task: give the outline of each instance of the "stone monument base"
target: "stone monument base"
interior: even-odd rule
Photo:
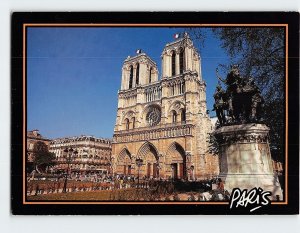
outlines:
[[[227,126],[223,126],[216,130],[214,134],[219,144],[219,148],[220,176],[224,182],[224,188],[231,193],[233,188],[247,189],[249,190],[253,188],[261,188],[265,191],[270,191],[272,194],[272,200],[283,200],[283,194],[277,175],[274,173],[273,169],[268,137],[269,128],[263,124],[249,123],[251,124],[244,124]]]
[[[221,177],[224,182],[224,188],[229,191],[229,194],[235,188],[240,188],[241,190],[245,189],[250,190],[255,187],[260,188],[261,188],[265,191],[270,191],[272,194],[271,200],[277,200],[279,197],[279,200],[283,200],[283,196],[281,187],[277,176],[272,174],[268,175],[255,175],[249,174],[251,175],[239,174],[220,174],[220,179]]]

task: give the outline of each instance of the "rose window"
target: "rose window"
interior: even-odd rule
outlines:
[[[160,122],[161,118],[161,113],[160,109],[159,109],[156,107],[150,107],[148,112],[146,116],[146,120],[149,126],[154,126],[158,124]]]

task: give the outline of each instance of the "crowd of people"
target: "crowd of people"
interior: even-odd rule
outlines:
[[[174,196],[173,200],[181,199],[175,194],[187,192],[193,193],[194,190],[198,195],[190,194],[189,200],[209,200],[207,199],[221,200],[225,197],[224,182],[219,178],[207,179],[199,181],[173,180],[174,179],[150,178],[145,176],[139,177],[132,175],[117,175],[119,174],[112,175],[105,173],[92,173],[88,174],[74,173],[66,175],[65,173],[58,173],[50,177],[40,176],[34,172],[28,175],[27,190],[27,195],[35,195],[55,193],[60,193],[64,191],[64,187],[66,184],[66,192],[74,192],[106,190],[112,190],[136,188],[146,190],[154,196],[163,195],[168,195],[172,194]]]

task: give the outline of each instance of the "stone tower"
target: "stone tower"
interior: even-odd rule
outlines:
[[[124,62],[122,70],[122,83],[118,95],[118,107],[112,147],[112,161],[114,174],[130,174],[137,175],[138,171],[136,164],[136,158],[144,160],[139,172],[143,176],[152,178],[199,179],[212,176],[218,174],[218,163],[217,158],[207,153],[207,136],[211,129],[211,123],[206,110],[206,86],[201,73],[201,59],[189,36],[185,32],[184,36],[166,45],[162,53],[162,75],[159,81],[158,70],[155,62],[144,53],[139,53],[133,57],[128,57]]]

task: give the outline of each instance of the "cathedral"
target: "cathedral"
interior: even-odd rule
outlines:
[[[151,178],[195,180],[209,178],[219,173],[218,158],[208,153],[208,135],[212,130],[212,125],[206,107],[206,84],[202,78],[201,65],[201,58],[188,34],[184,32],[184,35],[165,45],[161,55],[162,61],[161,73],[160,78],[157,64],[145,53],[138,50],[136,56],[132,57],[128,56],[123,65],[122,70],[121,88],[118,93],[118,106],[112,146],[112,168],[114,174],[127,175],[132,175]]]

